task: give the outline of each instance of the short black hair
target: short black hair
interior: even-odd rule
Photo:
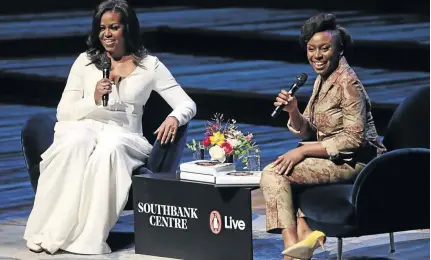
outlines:
[[[309,40],[313,37],[313,35],[319,32],[328,31],[332,32],[332,35],[338,37],[337,44],[341,51],[345,51],[353,42],[352,38],[348,31],[343,27],[342,27],[336,23],[336,17],[332,14],[319,14],[312,17],[307,20],[304,24],[301,29],[301,33],[299,37],[299,42],[301,46],[305,49]]]
[[[135,12],[131,6],[124,0],[107,0],[98,5],[95,10],[93,15],[92,28],[87,40],[87,48],[86,52],[92,63],[94,63],[98,69],[101,69],[101,60],[105,50],[99,40],[100,24],[101,18],[105,12],[110,11],[119,13],[121,21],[124,27],[124,35],[126,54],[132,55],[134,63],[137,65],[147,56],[148,52],[143,45],[141,38],[139,21]]]

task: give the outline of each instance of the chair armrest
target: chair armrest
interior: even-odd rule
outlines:
[[[429,199],[430,161],[430,150],[423,148],[405,148],[392,151],[384,154],[371,161],[360,173],[355,181],[352,194],[352,201],[356,207],[357,218],[360,225],[373,226],[377,227],[383,225],[395,228],[402,228],[401,225],[421,226],[417,228],[423,228],[426,222],[429,227],[429,211],[430,203]]]
[[[49,148],[53,141],[54,135],[54,129],[56,121],[55,115],[43,113],[41,114],[37,114],[29,118],[24,125],[21,131],[21,142],[22,150],[27,168],[30,169],[39,164],[41,160],[41,155]]]
[[[163,145],[157,139],[153,146],[152,150],[148,159],[148,163],[146,167],[153,173],[162,172],[170,172],[175,173],[179,165],[187,139],[188,128],[188,124],[178,127],[176,138],[174,142]]]
[[[54,136],[54,128],[56,121],[55,115],[48,114],[42,113],[44,114],[37,114],[29,118],[24,125],[21,131],[21,146],[24,159],[29,175],[31,184],[34,191],[36,192],[37,187],[38,183],[38,179],[40,174],[39,169],[39,164],[42,159],[41,156],[49,147],[52,144]]]

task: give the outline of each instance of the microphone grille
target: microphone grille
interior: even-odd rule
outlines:
[[[298,75],[297,76],[297,83],[298,85],[302,85],[307,81],[308,75],[306,73],[302,73]]]
[[[110,61],[109,56],[108,58],[105,52],[104,56],[103,54],[101,59],[102,65],[102,69],[110,69],[111,67],[111,59]]]

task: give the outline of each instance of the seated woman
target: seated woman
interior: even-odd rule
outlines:
[[[40,167],[40,176],[33,208],[28,220],[24,236],[30,251],[54,253],[60,249],[77,254],[102,254],[112,252],[106,242],[109,232],[116,222],[127,201],[130,187],[132,171],[140,166],[149,155],[152,147],[143,135],[142,122],[143,108],[153,90],[159,93],[173,109],[155,133],[163,145],[173,141],[178,127],[185,124],[194,117],[196,110],[195,104],[176,81],[164,64],[155,57],[148,54],[141,42],[139,22],[135,13],[124,0],[109,0],[100,4],[94,14],[91,32],[87,42],[88,48],[86,52],[79,55],[72,67],[62,96],[57,109],[54,142],[42,156]],[[110,79],[102,78],[102,62],[108,58],[111,64]],[[109,100],[105,107],[102,103],[102,96],[109,93]]]
[[[310,259],[314,250],[319,244],[323,245],[326,236],[321,232],[310,230],[300,209],[294,209],[291,184],[326,184],[352,180],[370,160],[386,150],[379,140],[371,112],[370,100],[362,84],[353,70],[349,65],[343,55],[353,40],[346,29],[337,25],[335,17],[330,14],[321,14],[308,19],[301,29],[300,44],[305,48],[309,62],[317,74],[312,94],[307,106],[302,114],[298,111],[297,100],[284,90],[277,96],[274,106],[285,105],[284,110],[289,113],[288,129],[301,138],[318,140],[314,142],[303,142],[297,147],[280,156],[264,169],[260,184],[266,204],[267,231],[271,233],[281,233],[283,238],[285,259]]]

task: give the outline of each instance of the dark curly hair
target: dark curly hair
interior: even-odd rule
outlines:
[[[353,42],[352,38],[348,31],[343,27],[339,26],[336,22],[336,17],[331,14],[319,14],[308,19],[304,24],[301,29],[301,33],[299,37],[299,42],[301,46],[305,49],[309,40],[313,37],[313,35],[319,32],[327,31],[331,32],[333,36],[337,38],[337,48],[341,51],[345,51]]]
[[[135,64],[138,66],[142,60],[147,56],[148,52],[143,45],[140,34],[140,28],[139,21],[135,12],[125,0],[107,0],[98,5],[93,14],[92,28],[87,40],[87,56],[91,61],[90,65],[94,63],[97,68],[101,70],[101,61],[104,54],[105,50],[99,39],[100,27],[101,18],[105,12],[110,11],[119,13],[121,18],[121,22],[124,27],[123,35],[125,42],[125,51],[127,55],[131,55]]]

